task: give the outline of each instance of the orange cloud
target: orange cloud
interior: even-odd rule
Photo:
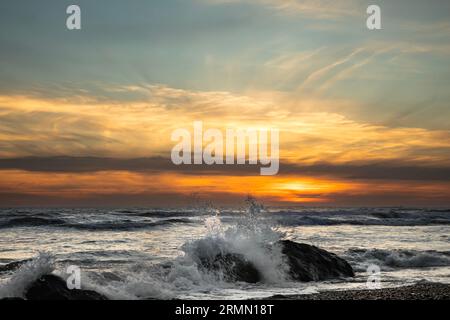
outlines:
[[[434,130],[419,128],[393,128],[355,121],[335,112],[316,110],[336,109],[347,102],[307,99],[298,100],[276,95],[260,95],[256,93],[246,96],[235,95],[225,92],[200,92],[175,89],[162,86],[143,86],[110,89],[137,91],[148,96],[146,101],[113,102],[101,101],[86,97],[69,101],[16,96],[0,96],[0,157],[65,155],[80,156],[105,156],[128,158],[156,155],[168,156],[173,144],[169,137],[173,130],[182,127],[191,129],[193,121],[202,120],[206,127],[223,129],[228,128],[271,127],[280,129],[280,149],[281,157],[297,163],[329,162],[336,163],[378,161],[382,160],[421,161],[433,164],[449,164],[450,132],[446,130]]]
[[[74,199],[83,204],[83,199],[92,199],[115,195],[139,197],[140,201],[150,205],[166,204],[171,199],[158,199],[158,194],[169,194],[186,199],[193,193],[197,193],[213,200],[233,197],[238,198],[244,198],[247,194],[251,194],[270,204],[304,204],[329,205],[342,202],[351,205],[351,197],[357,204],[359,199],[370,199],[374,197],[390,197],[397,196],[408,197],[412,200],[434,201],[441,202],[445,199],[450,199],[449,182],[443,182],[437,183],[385,181],[381,183],[374,181],[357,181],[297,176],[248,176],[244,178],[239,176],[189,175],[174,173],[134,173],[126,171],[109,171],[90,173],[53,173],[29,172],[18,170],[3,170],[0,185],[3,194],[20,194],[30,196],[51,197],[69,200]],[[343,196],[347,200],[340,200]],[[150,200],[145,202],[147,196]]]
[[[339,165],[351,163],[366,164],[389,161],[411,165],[420,164],[449,167],[450,131],[400,127],[394,128],[355,121],[333,111],[333,106],[346,105],[346,101],[311,99],[296,100],[282,94],[254,93],[238,95],[227,92],[209,92],[184,90],[160,86],[136,86],[109,89],[139,92],[140,99],[120,102],[95,99],[91,97],[76,97],[72,99],[52,99],[18,96],[0,96],[0,157],[45,156],[62,155],[125,158],[160,156],[168,158],[173,144],[169,137],[173,130],[182,127],[190,129],[194,120],[202,120],[205,128],[245,128],[272,127],[280,129],[280,153],[282,160],[300,167],[320,163]],[[449,197],[448,186],[445,182],[407,182],[384,179],[383,184],[362,179],[354,181],[325,174],[316,177],[302,175],[300,171],[273,177],[247,176],[243,179],[234,172],[217,175],[213,173],[183,174],[183,167],[175,173],[162,170],[153,174],[118,170],[87,173],[53,173],[0,170],[2,194],[23,194],[78,199],[107,195],[135,195],[145,199],[145,195],[156,195],[164,192],[184,196],[197,192],[219,197],[229,196],[236,197],[249,193],[276,203],[314,203],[319,204],[352,203],[353,199],[370,199],[399,196],[403,200],[411,198],[440,202]]]

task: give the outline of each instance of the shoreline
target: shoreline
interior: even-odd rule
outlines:
[[[370,290],[354,290],[332,291],[326,291],[312,294],[280,295],[276,295],[263,299],[266,300],[450,300],[450,284],[434,283],[419,283],[417,284],[400,287],[386,288]]]

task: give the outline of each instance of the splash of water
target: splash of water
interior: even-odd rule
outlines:
[[[281,285],[285,282],[287,272],[281,249],[275,243],[284,236],[268,224],[266,219],[262,219],[264,212],[264,207],[251,197],[246,200],[247,208],[232,226],[225,227],[220,218],[221,211],[209,205],[207,209],[211,214],[205,221],[206,233],[204,237],[193,241],[186,242],[182,247],[183,254],[168,263],[160,264],[148,264],[144,262],[121,273],[116,280],[101,281],[101,276],[84,274],[82,281],[83,288],[92,289],[113,299],[168,298],[174,298],[195,292],[206,292],[247,285],[227,282],[221,269],[207,270],[201,267],[201,260],[208,259],[214,260],[217,255],[230,253],[241,255],[257,269],[262,277],[262,284],[267,283]],[[0,290],[0,296],[22,296],[27,286],[44,274],[53,273],[54,265],[54,258],[48,254],[40,254],[38,257],[18,270]]]
[[[247,208],[243,215],[235,224],[224,231],[218,216],[211,217],[207,222],[208,233],[204,238],[189,242],[183,245],[182,250],[186,253],[184,257],[193,261],[198,265],[202,261],[213,261],[217,255],[222,255],[228,253],[235,253],[243,256],[255,266],[261,274],[264,282],[275,283],[283,283],[286,279],[287,267],[283,259],[283,255],[279,246],[275,245],[276,241],[280,240],[284,234],[276,230],[261,218],[265,208],[252,197],[248,196],[246,200]]]
[[[45,252],[40,252],[35,258],[21,266],[7,281],[5,284],[0,287],[0,298],[9,297],[23,297],[24,294],[28,286],[42,276],[53,272],[55,267],[55,259],[53,255],[49,253]]]
[[[107,287],[90,287],[112,298],[132,299],[139,298],[174,298],[186,295],[192,296],[192,292],[209,292],[248,285],[227,282],[222,269],[207,270],[201,267],[203,261],[213,261],[218,254],[225,254],[229,253],[241,255],[257,269],[262,277],[262,284],[275,284],[281,286],[287,281],[287,266],[284,262],[281,248],[274,243],[284,236],[269,225],[266,220],[261,218],[264,213],[264,207],[251,197],[246,200],[247,206],[240,218],[235,224],[225,227],[220,218],[220,210],[208,205],[211,216],[205,219],[206,234],[202,238],[187,242],[180,248],[184,253],[172,261],[163,265],[144,265],[138,270],[134,270],[127,275],[123,281],[109,282]]]

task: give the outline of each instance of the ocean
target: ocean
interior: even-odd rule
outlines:
[[[0,273],[0,297],[19,295],[30,282],[51,271],[65,278],[68,266],[74,265],[80,267],[82,287],[95,290],[112,299],[242,299],[269,297],[278,294],[307,294],[324,290],[367,289],[368,267],[374,264],[380,268],[379,283],[381,287],[402,286],[424,281],[450,283],[450,209],[408,208],[265,208],[252,205],[243,209],[214,209],[210,207],[200,207],[180,209],[144,208],[58,208],[44,209],[10,208],[0,209],[0,265],[32,258],[33,262],[18,270]],[[355,278],[303,283],[290,281],[287,277],[282,254],[267,254],[266,245],[282,238],[314,245],[334,253],[348,261],[356,273]],[[220,273],[210,273],[198,268],[196,261],[199,256],[220,251],[242,253],[263,275],[264,281],[254,284],[225,281]]]

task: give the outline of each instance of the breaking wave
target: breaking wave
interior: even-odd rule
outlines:
[[[261,207],[250,199],[250,206],[247,214],[242,217],[232,226],[224,229],[218,216],[213,216],[206,219],[207,234],[202,238],[195,240],[187,241],[181,248],[183,254],[170,261],[157,264],[149,263],[144,261],[126,269],[100,273],[91,273],[82,279],[83,288],[95,290],[112,299],[124,299],[175,298],[195,292],[201,292],[219,290],[227,288],[252,286],[252,284],[227,281],[225,269],[227,265],[218,264],[218,268],[210,269],[203,267],[205,261],[213,262],[218,254],[234,254],[241,255],[257,269],[261,276],[262,280],[258,285],[271,284],[281,285],[287,281],[287,266],[284,262],[281,249],[276,246],[268,246],[282,238],[283,234],[277,231],[265,222],[256,218],[256,214],[260,213]],[[0,289],[3,296],[21,296],[26,286],[42,275],[53,271],[54,262],[51,256],[43,254],[22,266]]]
[[[133,252],[127,248],[122,250],[111,248],[104,251],[87,251],[83,248],[68,256],[55,254],[60,260],[49,254],[42,253],[32,260],[25,263],[15,271],[8,272],[9,278],[0,285],[0,297],[21,296],[28,285],[44,274],[61,272],[67,264],[81,262],[91,266],[102,264],[105,268],[83,274],[81,287],[97,291],[112,299],[153,299],[194,298],[206,293],[223,297],[223,292],[241,290],[247,292],[256,288],[262,292],[266,288],[290,286],[287,267],[281,249],[273,244],[286,236],[273,226],[327,225],[348,224],[371,225],[416,225],[449,224],[450,212],[444,210],[438,211],[395,209],[318,209],[267,211],[250,198],[249,205],[244,215],[233,212],[222,212],[205,217],[204,211],[197,213],[184,210],[176,211],[134,209],[105,212],[79,212],[75,210],[35,212],[13,210],[10,214],[0,216],[0,228],[47,226],[54,228],[72,228],[78,230],[110,230],[117,231],[204,222],[207,229],[206,235],[198,239],[186,241],[181,247],[181,255],[163,260],[152,260],[148,252]],[[443,267],[450,266],[450,251],[431,251],[364,249],[349,249],[342,255],[356,271],[364,272],[370,264],[380,265],[384,270],[393,269]],[[210,270],[201,266],[212,261],[219,255],[228,253],[239,255],[254,266],[263,280],[258,284],[230,282],[226,279],[225,264]],[[78,260],[69,260],[75,253]],[[131,252],[134,261],[129,264]],[[302,285],[296,282],[296,288]]]
[[[99,231],[105,230],[118,231],[124,231],[136,229],[142,229],[181,223],[194,223],[190,218],[168,218],[155,220],[129,219],[111,218],[110,220],[96,221],[88,221],[84,222],[83,219],[75,218],[53,218],[38,216],[26,216],[24,217],[19,217],[6,219],[4,218],[0,220],[0,229],[20,227],[47,227],[68,228],[80,230]]]
[[[277,223],[286,226],[313,226],[317,225],[322,226],[345,225],[400,226],[416,226],[439,225],[450,225],[450,212],[446,210],[408,209],[399,210],[386,208],[373,209],[369,208],[358,208],[345,210],[341,209],[317,210],[306,209],[301,211],[279,211],[272,214]]]
[[[20,266],[4,284],[0,285],[0,298],[11,297],[23,297],[25,291],[30,284],[38,279],[42,276],[53,272],[55,267],[55,263],[54,256],[48,253],[40,253],[38,256]]]
[[[287,267],[283,259],[281,248],[269,249],[268,244],[272,244],[283,237],[283,234],[275,230],[270,226],[256,219],[255,215],[260,209],[256,203],[251,202],[248,214],[241,218],[236,224],[224,230],[220,220],[216,215],[206,219],[207,235],[203,238],[186,242],[182,247],[183,254],[170,262],[157,265],[139,265],[134,267],[133,272],[123,274],[123,278],[119,281],[110,281],[107,286],[94,286],[93,288],[111,298],[128,299],[151,298],[173,298],[182,296],[193,291],[202,292],[233,287],[237,285],[251,286],[247,283],[231,283],[226,281],[223,265],[213,271],[207,270],[201,266],[207,261],[212,262],[218,254],[236,254],[241,255],[255,267],[261,275],[264,283],[281,285],[287,281]]]
[[[430,250],[428,251],[402,250],[365,249],[349,249],[343,256],[354,268],[357,271],[365,271],[370,264],[374,264],[385,267],[385,269],[412,268],[443,267],[450,266],[450,251],[442,252]]]
[[[45,226],[60,225],[65,223],[65,221],[61,219],[56,219],[37,217],[22,217],[18,218],[14,218],[0,222],[0,228],[10,228],[14,227],[33,226]]]

